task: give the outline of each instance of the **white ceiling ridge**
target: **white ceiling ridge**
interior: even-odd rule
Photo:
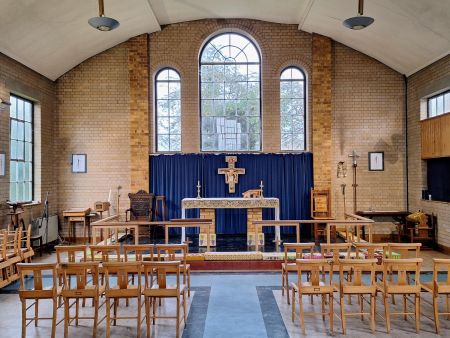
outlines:
[[[157,23],[159,28],[159,32],[161,29],[161,25],[154,11],[150,2],[150,0],[143,0],[146,5],[145,7],[148,9],[148,13],[150,17],[150,19],[155,20]],[[152,33],[150,30],[148,33]]]
[[[302,12],[300,13],[298,29],[301,30],[303,30],[303,26],[310,12],[315,0],[308,0],[308,1],[304,7],[303,8]]]

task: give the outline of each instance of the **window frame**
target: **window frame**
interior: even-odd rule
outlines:
[[[262,56],[258,45],[251,36],[241,32],[232,30],[226,30],[212,35],[205,40],[200,51],[198,58],[198,73],[199,109],[199,116],[200,152],[203,153],[263,153],[263,121],[262,82]],[[202,127],[203,123],[202,100],[202,78],[201,65],[216,65],[221,63],[203,63],[201,59],[204,51],[211,41],[221,36],[229,34],[234,34],[243,37],[251,43],[257,52],[259,58],[259,62],[247,62],[223,63],[225,64],[258,65],[259,71],[258,77],[259,91],[259,150],[203,150],[203,136]]]
[[[307,75],[305,70],[300,67],[296,65],[289,65],[284,67],[279,74],[279,105],[280,109],[279,113],[280,119],[279,129],[280,133],[280,151],[284,153],[299,153],[307,151],[307,140],[308,136],[307,125],[307,105],[308,81]],[[291,79],[287,80],[282,80],[281,77],[284,71],[289,70],[287,69],[293,68],[299,70],[303,76],[303,98],[302,98],[304,110],[303,111],[303,127],[304,133],[303,146],[303,150],[283,150],[281,140],[282,136],[281,127],[281,118],[282,114],[281,109],[281,81],[300,81]]]
[[[446,95],[450,95],[450,89],[447,89],[447,90],[426,98],[426,104],[427,110],[426,108],[427,114],[427,119],[437,117],[445,114],[450,113],[450,107],[446,107],[445,102],[445,97]],[[430,101],[439,97],[442,97],[443,101],[443,112],[439,114],[433,115],[435,116],[430,116]],[[436,112],[437,110],[437,105],[436,107]]]
[[[30,103],[31,107],[31,121],[29,122],[31,125],[31,142],[27,142],[31,144],[31,171],[32,169],[31,178],[31,200],[30,202],[34,201],[35,197],[35,141],[34,119],[35,117],[35,102],[22,96],[18,95],[14,93],[10,93],[10,98],[13,97],[17,100],[19,100]],[[17,118],[17,109],[16,112],[16,116],[14,119],[9,113],[9,133],[10,131],[9,140],[9,171],[11,167],[11,162],[19,162],[26,163],[25,156],[25,148],[24,151],[24,160],[12,159],[11,153],[12,131],[12,121],[18,121],[28,123],[25,119],[21,120]],[[11,187],[11,172],[9,172],[9,187]],[[11,200],[10,190],[7,197]],[[19,200],[15,200],[12,202],[22,202]],[[26,143],[25,138],[24,134],[24,143]],[[25,134],[25,127],[24,132]]]
[[[154,83],[154,115],[155,119],[154,123],[155,133],[155,144],[154,148],[156,153],[182,153],[182,116],[181,101],[182,103],[181,96],[181,76],[178,70],[172,67],[168,66],[167,67],[163,67],[156,72],[154,78],[153,85]],[[180,84],[180,133],[180,150],[158,150],[158,93],[157,86],[158,82],[165,82],[169,84],[171,82],[176,82]],[[163,71],[173,70],[178,76],[179,80],[158,80],[158,77]],[[169,129],[169,149],[170,149],[170,127]],[[171,102],[169,99],[167,101]]]

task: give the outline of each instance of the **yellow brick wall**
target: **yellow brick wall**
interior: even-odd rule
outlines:
[[[447,88],[450,84],[450,56],[448,55],[442,59],[414,74],[408,78],[408,144],[409,184],[409,198],[410,210],[416,210],[420,209],[427,213],[434,213],[437,215],[438,227],[438,244],[445,247],[450,252],[450,203],[422,200],[421,193],[422,189],[426,189],[427,184],[426,179],[426,162],[421,160],[421,155],[420,112],[420,101],[423,95],[433,94],[430,91]]]

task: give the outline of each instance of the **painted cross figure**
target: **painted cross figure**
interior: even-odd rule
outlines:
[[[237,161],[237,156],[226,156],[225,160],[228,164],[228,168],[219,168],[218,170],[218,174],[224,174],[225,176],[225,184],[228,184],[229,188],[229,193],[235,193],[235,186],[238,182],[238,178],[240,174],[245,174],[245,169],[243,168],[235,168],[235,164]]]

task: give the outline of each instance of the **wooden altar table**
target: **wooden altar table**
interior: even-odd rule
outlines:
[[[279,220],[280,215],[279,202],[278,198],[268,197],[270,198],[186,198],[182,199],[182,219],[186,218],[186,209],[198,209],[202,210],[211,209],[228,209],[232,208],[239,209],[256,209],[271,208],[275,209],[275,220]],[[275,240],[280,241],[280,226],[275,226]],[[182,227],[182,242],[185,242],[185,229]],[[207,217],[201,217],[204,218],[213,218],[213,224],[215,224],[215,217],[209,217],[212,215],[207,215]],[[248,228],[248,221],[247,226]]]

